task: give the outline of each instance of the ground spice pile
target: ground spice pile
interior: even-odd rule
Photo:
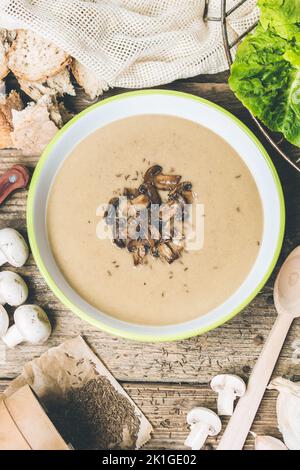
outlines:
[[[107,378],[103,376],[98,377],[90,380],[80,388],[73,388],[67,393],[64,403],[50,413],[54,423],[66,441],[71,443],[75,449],[86,450],[117,449],[135,449],[140,422],[135,413],[134,407],[127,398],[118,392]]]

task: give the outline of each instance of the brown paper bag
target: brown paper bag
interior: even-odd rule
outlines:
[[[85,342],[82,337],[77,337],[49,350],[40,357],[26,364],[21,375],[12,381],[10,385],[4,393],[4,397],[8,397],[25,384],[29,384],[35,392],[47,410],[50,418],[64,439],[76,449],[108,449],[113,448],[124,449],[139,448],[147,442],[153,429],[149,422],[127,394]]]
[[[55,428],[29,386],[25,385],[19,389],[13,394],[0,401],[0,450],[69,450],[69,448]]]

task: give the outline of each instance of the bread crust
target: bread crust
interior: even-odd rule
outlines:
[[[84,87],[84,82],[80,72],[80,70],[78,66],[78,62],[76,60],[72,60],[71,65],[71,70],[74,77],[77,83],[82,87]]]
[[[7,54],[5,50],[4,46],[0,41],[0,80],[4,79],[7,76],[9,72],[8,63]]]
[[[8,148],[12,148],[13,144],[11,134],[13,130],[12,110],[22,111],[23,107],[23,103],[18,93],[13,90],[8,97],[3,98],[0,102],[0,149]]]
[[[10,125],[7,121],[4,114],[0,111],[0,150],[7,148],[11,148],[12,146],[11,133],[12,129]]]
[[[19,78],[18,80],[21,88],[28,96],[36,102],[44,96],[56,96],[60,97],[66,94],[73,96],[75,96],[75,91],[70,79],[70,73],[67,67],[65,68],[55,75],[47,80],[43,82],[42,81],[30,82]]]
[[[98,79],[94,72],[89,70],[75,59],[74,58],[71,64],[71,68],[73,75],[77,82],[93,100],[103,94],[103,92],[108,90],[109,88],[108,84],[103,80]]]
[[[56,75],[66,67],[71,62],[71,57],[66,53],[53,44],[34,33],[28,30],[18,30],[16,39],[14,41],[8,53],[8,68],[14,73],[17,78],[31,82],[37,81],[42,82],[55,75]],[[32,63],[32,67],[33,70],[29,71],[30,62],[24,66],[17,65],[17,56],[18,54],[26,60],[30,59],[29,55],[32,53],[30,48],[26,55],[24,49],[24,44],[26,41],[26,37],[29,40],[39,42],[44,54],[47,49],[49,50],[46,53],[46,59],[39,58],[39,65],[41,70],[38,72]]]

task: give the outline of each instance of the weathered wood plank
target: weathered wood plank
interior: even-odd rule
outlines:
[[[54,333],[46,345],[40,346],[23,345],[14,350],[6,350],[0,345],[0,357],[2,357],[0,368],[0,377],[12,378],[21,371],[24,363],[41,354],[50,347],[59,344],[68,338],[73,337],[79,333],[83,333],[87,342],[119,380],[134,381],[179,382],[206,384],[215,374],[228,372],[237,374],[247,379],[252,368],[261,350],[262,342],[269,333],[270,325],[273,321],[273,316],[263,315],[263,308],[257,307],[262,315],[254,315],[253,310],[247,310],[241,315],[224,326],[203,336],[184,341],[167,344],[141,344],[116,338],[96,330],[88,324],[81,321],[74,315],[67,311],[53,309],[51,302],[44,301],[37,296],[34,300],[44,306],[49,313],[54,327]],[[300,337],[300,327],[295,324],[288,338],[273,376],[287,375],[300,380],[300,367],[291,363],[292,350],[291,345],[293,340]]]
[[[184,449],[184,442],[189,430],[186,421],[186,416],[189,410],[195,406],[204,406],[216,411],[216,402],[215,395],[209,387],[203,386],[172,385],[168,384],[130,383],[126,382],[122,384],[127,392],[147,417],[153,426],[154,430],[152,438],[145,447],[145,449]],[[277,393],[273,391],[267,391],[252,428],[255,433],[262,435],[271,435],[275,437],[282,438],[277,428],[275,405]],[[214,450],[221,436],[221,433],[217,438],[208,438],[205,448]],[[249,435],[244,448],[252,451],[254,442],[253,436]],[[2,379],[0,382],[0,393],[5,389],[9,382]],[[222,418],[223,426],[224,431],[229,418]]]
[[[148,381],[206,383],[212,376],[221,371],[238,373],[246,378],[260,352],[262,343],[268,334],[275,318],[275,311],[272,300],[272,290],[274,275],[262,292],[243,313],[222,327],[201,337],[177,343],[153,345],[134,343],[112,337],[96,330],[76,317],[62,306],[47,288],[31,257],[29,262],[21,271],[30,287],[31,299],[45,307],[49,313],[54,327],[54,333],[47,345],[36,347],[25,345],[7,353],[6,363],[0,363],[0,377],[14,377],[21,369],[24,362],[38,356],[49,347],[55,345],[81,332],[92,347],[102,358],[117,378],[129,381]],[[282,179],[287,201],[288,224],[284,248],[281,261],[291,249],[299,243],[300,233],[299,177],[286,164],[275,157],[275,161]],[[225,107],[244,119],[253,126],[249,117],[241,105],[233,96],[227,84],[221,83],[196,83],[192,81],[174,83],[167,88],[178,89],[205,97]],[[0,210],[0,227],[11,226],[19,229],[25,235],[26,192],[22,191],[15,194]],[[275,374],[286,374],[297,377],[300,373],[298,368],[291,364],[292,342],[295,338],[300,338],[300,324],[295,323],[285,345]],[[0,173],[15,163],[23,163],[33,168],[37,164],[38,157],[25,156],[16,151],[1,151],[0,156]],[[76,112],[86,106],[81,92],[73,102]],[[116,93],[120,90],[112,90],[110,94]]]

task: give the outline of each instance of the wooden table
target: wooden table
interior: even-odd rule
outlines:
[[[81,320],[58,301],[47,287],[31,256],[25,267],[18,271],[30,286],[30,301],[40,304],[49,314],[53,327],[53,334],[45,346],[22,345],[13,350],[6,350],[6,360],[2,360],[5,349],[0,346],[0,391],[4,390],[10,380],[17,376],[25,363],[40,355],[49,348],[77,335],[81,334],[127,391],[149,419],[154,428],[153,439],[146,445],[146,449],[183,449],[187,433],[186,416],[189,409],[195,406],[206,406],[216,411],[216,398],[209,386],[210,379],[218,373],[234,373],[247,380],[277,315],[273,305],[272,291],[275,275],[282,262],[290,251],[300,243],[300,176],[275,154],[270,152],[282,180],[287,206],[287,227],[283,250],[274,274],[257,298],[240,314],[223,326],[202,336],[179,342],[160,344],[143,344],[132,342],[107,335]],[[210,77],[202,76],[174,83],[165,87],[190,93],[206,98],[226,108],[254,128],[247,112],[235,98],[228,87],[226,73]],[[26,236],[26,191],[17,193],[0,208],[0,227],[13,226]],[[275,405],[277,392],[267,391],[257,415],[252,430],[259,434],[267,434],[280,437],[277,427]],[[273,376],[283,375],[294,380],[300,380],[300,366],[293,365],[291,360],[293,339],[300,338],[300,322],[296,321],[291,329]],[[0,174],[15,163],[23,163],[33,169],[38,161],[38,156],[23,155],[16,151],[0,151]],[[76,98],[66,98],[67,105],[76,113],[90,104],[80,90]],[[212,437],[205,448],[215,448],[218,439]],[[253,439],[250,434],[246,444],[247,449],[253,449]],[[104,98],[122,91],[113,90],[105,94]]]

